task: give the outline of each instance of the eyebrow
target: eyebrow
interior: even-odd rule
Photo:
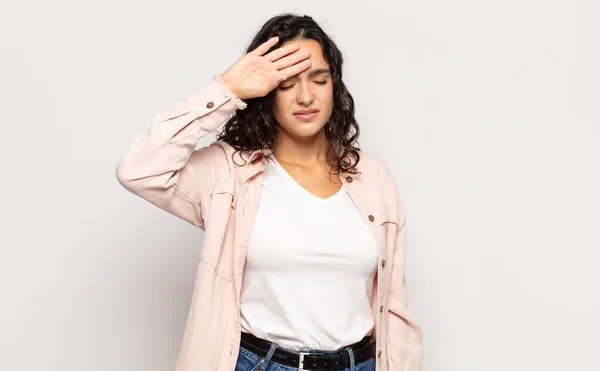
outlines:
[[[310,70],[308,73],[308,78],[311,78],[315,76],[316,75],[326,74],[331,73],[331,70],[328,68],[315,68],[317,69]],[[295,79],[298,78],[299,74],[292,76],[287,80]]]
[[[316,75],[324,74],[332,72],[327,68],[318,68],[308,72],[308,77],[310,78],[315,76]]]

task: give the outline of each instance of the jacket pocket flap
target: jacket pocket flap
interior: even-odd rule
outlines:
[[[232,178],[227,178],[225,179],[217,179],[216,183],[215,184],[211,193],[211,195],[222,194],[227,193],[233,195],[234,195],[235,189],[235,180]]]
[[[379,226],[385,223],[393,223],[398,224],[398,210],[396,207],[383,205],[375,209],[372,215],[375,219],[374,222]]]

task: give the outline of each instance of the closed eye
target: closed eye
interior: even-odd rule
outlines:
[[[296,84],[291,84],[293,85],[285,86],[280,86],[279,89],[282,90],[287,90],[294,86]],[[327,80],[323,80],[325,81],[314,81],[316,84],[323,85],[327,83]]]

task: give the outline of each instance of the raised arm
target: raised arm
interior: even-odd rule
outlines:
[[[206,215],[209,209],[210,195],[217,178],[222,174],[229,174],[229,162],[221,147],[211,145],[195,150],[199,139],[213,132],[223,123],[229,119],[236,109],[245,109],[246,103],[242,100],[265,96],[282,81],[307,69],[311,66],[309,50],[299,50],[299,45],[295,43],[269,51],[278,43],[278,37],[273,37],[242,57],[222,74],[189,98],[166,111],[156,114],[151,127],[138,135],[128,152],[119,161],[116,168],[117,179],[125,188],[155,205],[203,229]]]
[[[118,163],[116,169],[117,179],[125,188],[155,205],[203,229],[204,225],[205,205],[209,201],[210,192],[219,173],[225,171],[228,163],[224,153],[220,148],[207,146],[195,151],[196,145],[201,138],[212,133],[234,113],[236,109],[242,109],[246,106],[223,82],[219,76],[215,76],[214,80],[187,99],[168,110],[155,115],[152,126],[137,136],[131,147]]]

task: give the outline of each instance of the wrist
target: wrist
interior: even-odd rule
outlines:
[[[226,72],[222,74],[221,73],[220,77],[223,82],[230,91],[240,99],[244,99],[240,94],[237,88],[233,82],[233,80]]]
[[[238,97],[225,82],[221,76],[221,75],[216,74],[218,75],[214,75],[214,80],[219,86],[222,92],[226,98],[231,98],[234,103],[236,108],[239,109],[245,109],[248,105]]]

